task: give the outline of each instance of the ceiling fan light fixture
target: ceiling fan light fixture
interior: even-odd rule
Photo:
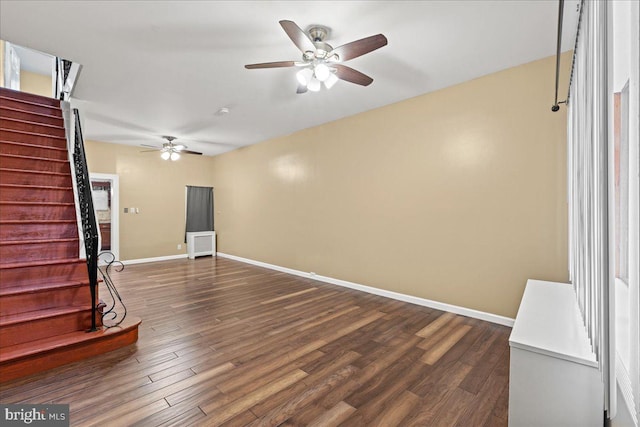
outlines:
[[[171,153],[168,151],[163,151],[161,154],[161,158],[164,160],[169,160]]]
[[[170,156],[171,161],[175,161],[179,159],[180,158],[180,154],[177,152],[175,151],[171,153]]]
[[[319,25],[309,26],[305,32],[296,23],[290,20],[280,20],[279,22],[282,28],[294,44],[302,53],[302,61],[281,61],[251,64],[244,65],[248,69],[291,67],[301,67],[311,71],[312,76],[306,76],[307,72],[300,71],[296,75],[299,84],[296,93],[300,94],[309,91],[319,92],[324,84],[327,89],[333,86],[336,78],[345,81],[362,86],[369,86],[373,81],[372,77],[340,63],[362,56],[387,45],[388,41],[383,34],[379,34],[363,38],[334,48],[324,41],[330,32],[329,28]]]

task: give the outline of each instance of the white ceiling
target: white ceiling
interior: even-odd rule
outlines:
[[[87,139],[129,144],[161,144],[160,135],[175,135],[192,150],[213,155],[424,94],[487,74],[556,54],[558,0],[474,1],[57,1],[0,1],[0,39],[72,60],[83,65],[74,94],[84,119],[84,134]],[[332,28],[327,41],[334,47],[380,32],[387,37],[389,45],[346,64],[372,77],[374,81],[368,88],[341,81],[330,90],[296,95],[295,68],[246,70],[244,64],[298,59],[302,56],[277,22],[281,19],[293,20],[303,29],[315,23]],[[573,48],[577,16],[577,0],[566,1],[562,51]],[[549,75],[549,105],[553,100],[553,75]],[[231,109],[228,115],[215,114],[222,106]]]

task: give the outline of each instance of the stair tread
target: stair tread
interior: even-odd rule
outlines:
[[[60,289],[76,287],[89,286],[89,279],[84,280],[76,280],[52,281],[37,283],[32,283],[24,285],[12,286],[4,288],[0,288],[0,297],[20,294],[40,292],[47,292]]]
[[[44,137],[63,140],[67,140],[65,136],[59,136],[47,134],[43,134],[35,132],[5,128],[0,127],[0,131],[4,131],[18,133],[36,136],[40,137]]]
[[[34,122],[20,119],[6,117],[2,117],[1,120],[4,121],[18,122],[30,125],[35,125],[39,126],[48,127],[56,130],[63,129],[64,129],[64,126],[47,124],[45,123]]]
[[[25,262],[14,263],[6,264],[0,264],[0,269],[6,269],[19,268],[39,266],[50,265],[68,264],[75,263],[84,263],[87,261],[85,259],[77,258],[62,258],[64,259],[45,260],[41,260]]]
[[[61,348],[80,344],[84,342],[98,340],[106,337],[125,332],[138,327],[142,320],[138,317],[128,316],[120,326],[112,328],[103,328],[95,332],[91,332],[79,331],[53,337],[6,347],[3,347],[0,353],[0,363],[2,363]]]
[[[40,160],[53,162],[64,163],[68,163],[68,159],[57,159],[29,156],[20,155],[14,154],[0,153],[0,156],[16,158],[19,158],[31,160]]]
[[[68,151],[66,148],[51,146],[28,143],[27,143],[16,141],[14,141],[0,140],[0,143],[5,144],[19,145],[24,146],[41,149],[45,149],[57,151]]]
[[[60,238],[38,239],[11,240],[0,241],[0,245],[6,245],[29,244],[55,243],[72,242],[77,241],[80,239],[71,237],[72,238]]]
[[[42,206],[40,205],[47,206],[71,206],[75,204],[72,202],[43,202],[23,201],[0,201],[0,205],[27,205]]]
[[[91,305],[85,305],[83,306],[78,306],[60,307],[41,309],[36,311],[32,311],[2,316],[0,316],[0,326],[4,327],[15,324],[50,318],[63,315],[82,312],[87,310],[91,310]]]
[[[61,190],[71,191],[74,188],[70,186],[46,186],[42,185],[24,184],[8,184],[0,183],[0,187],[16,188],[35,189],[44,189]]]
[[[75,223],[78,221],[69,219],[70,220],[6,220],[0,219],[0,225],[24,224],[56,224]]]
[[[59,172],[50,171],[36,170],[15,169],[13,168],[0,168],[0,172],[16,172],[21,173],[42,174],[50,175],[65,176],[70,176],[69,173]]]
[[[53,119],[57,119],[62,120],[62,117],[55,115],[40,113],[27,110],[18,108],[9,107],[5,105],[0,105],[0,110],[8,110],[32,115],[36,116],[40,116]],[[36,105],[44,106],[55,109],[59,107],[41,104]],[[20,102],[25,102],[18,99],[10,98]],[[0,98],[4,98],[1,95]],[[29,103],[31,102],[26,102]]]

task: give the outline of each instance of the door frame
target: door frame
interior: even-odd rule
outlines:
[[[119,260],[119,176],[116,174],[90,173],[90,181],[96,180],[97,181],[109,181],[111,185],[111,247],[110,252],[112,252],[116,260]]]

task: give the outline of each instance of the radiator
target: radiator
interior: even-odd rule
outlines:
[[[206,231],[202,232],[187,232],[187,251],[189,259],[194,259],[195,257],[211,255],[216,255],[216,235],[215,231]]]

